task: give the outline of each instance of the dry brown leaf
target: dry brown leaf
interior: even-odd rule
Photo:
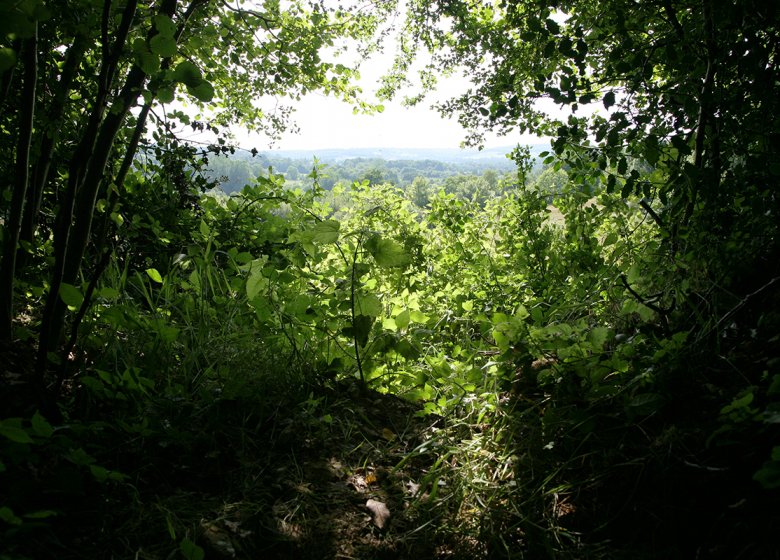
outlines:
[[[366,501],[366,506],[369,510],[371,512],[374,524],[380,529],[384,529],[390,519],[391,515],[390,511],[385,503],[372,499]]]

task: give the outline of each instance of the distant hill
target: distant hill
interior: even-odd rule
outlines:
[[[430,160],[456,164],[479,163],[488,163],[503,167],[514,167],[510,160],[505,156],[513,150],[513,146],[506,146],[495,148],[487,148],[482,150],[470,149],[452,149],[398,148],[368,148],[297,150],[275,150],[263,153],[270,157],[288,158],[292,160],[310,160],[316,156],[322,163],[339,162],[351,159],[381,159],[387,161],[412,160],[417,161]],[[530,145],[531,152],[534,157],[541,152],[549,149],[549,143]]]

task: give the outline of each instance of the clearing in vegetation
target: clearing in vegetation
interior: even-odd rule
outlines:
[[[777,9],[762,1],[569,2],[379,1],[344,8],[314,0],[239,2],[156,0],[16,0],[0,5],[0,346],[0,559],[325,558],[779,558],[777,497],[780,486],[780,242],[779,31]],[[326,182],[326,167],[263,172],[230,196],[217,193],[210,165],[233,150],[222,132],[233,123],[273,133],[287,125],[289,113],[275,101],[315,92],[333,95],[367,112],[381,108],[360,98],[356,66],[332,58],[342,45],[355,45],[365,60],[391,31],[395,25],[401,49],[379,92],[386,99],[403,92],[414,57],[427,50],[419,94],[434,86],[436,75],[461,68],[475,87],[439,107],[458,116],[472,144],[486,131],[527,131],[552,137],[550,148],[533,159],[528,148],[514,150],[515,173],[388,180],[368,169],[359,181]],[[203,147],[179,139],[183,128],[213,132],[215,143]],[[552,99],[566,116],[539,114],[538,99]]]

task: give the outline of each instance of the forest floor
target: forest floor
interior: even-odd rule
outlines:
[[[445,419],[419,413],[419,407],[397,397],[364,389],[349,381],[327,387],[320,387],[302,402],[277,400],[256,393],[238,398],[217,398],[205,407],[184,401],[150,407],[137,437],[111,440],[109,433],[121,420],[94,438],[93,448],[83,445],[104,464],[122,472],[122,483],[98,484],[88,476],[75,477],[71,458],[48,461],[49,466],[29,475],[45,482],[44,495],[55,496],[62,506],[38,539],[22,539],[23,544],[10,550],[11,558],[132,558],[138,560],[174,558],[299,559],[468,558],[485,557],[478,544],[447,530],[450,508],[447,484],[429,473],[438,458],[435,438]],[[125,432],[136,428],[124,425]]]
[[[317,397],[312,396],[293,414],[280,410],[268,430],[261,429],[256,444],[257,456],[238,458],[239,469],[225,471],[226,476],[235,477],[234,489],[241,488],[239,499],[201,513],[199,543],[224,557],[253,558],[426,558],[451,556],[451,552],[434,544],[435,518],[422,519],[427,490],[419,483],[426,477],[426,469],[436,458],[424,452],[424,442],[436,428],[437,418],[417,415],[415,407],[396,397],[373,392],[362,392],[354,386],[341,394],[332,391]]]

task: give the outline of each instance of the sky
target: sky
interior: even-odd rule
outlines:
[[[288,132],[274,145],[275,149],[310,150],[334,148],[345,149],[360,147],[368,148],[458,148],[467,135],[454,116],[446,119],[430,106],[433,102],[453,97],[469,87],[468,79],[459,76],[440,79],[437,89],[430,98],[413,107],[404,107],[399,99],[383,102],[384,112],[372,115],[354,114],[351,106],[343,101],[317,93],[312,93],[294,103],[295,111],[292,118],[298,127],[297,133]],[[381,75],[392,63],[391,53],[379,54],[362,65],[360,84],[369,102],[378,87]],[[534,136],[516,134],[505,137],[487,135],[484,147],[513,147],[518,144],[533,144],[543,141]],[[263,137],[251,136],[235,132],[240,143],[246,142],[259,145],[269,141]]]
[[[371,115],[353,114],[352,108],[348,104],[332,98],[314,94],[298,102],[293,117],[299,128],[297,133],[286,133],[277,144],[280,149],[309,149],[365,147],[406,148],[457,148],[467,135],[455,118],[445,118],[425,102],[414,107],[403,107],[399,101],[386,102],[383,113]],[[538,141],[535,137],[515,135],[502,138],[491,136],[487,138],[486,147],[514,145],[519,142],[533,143]]]

